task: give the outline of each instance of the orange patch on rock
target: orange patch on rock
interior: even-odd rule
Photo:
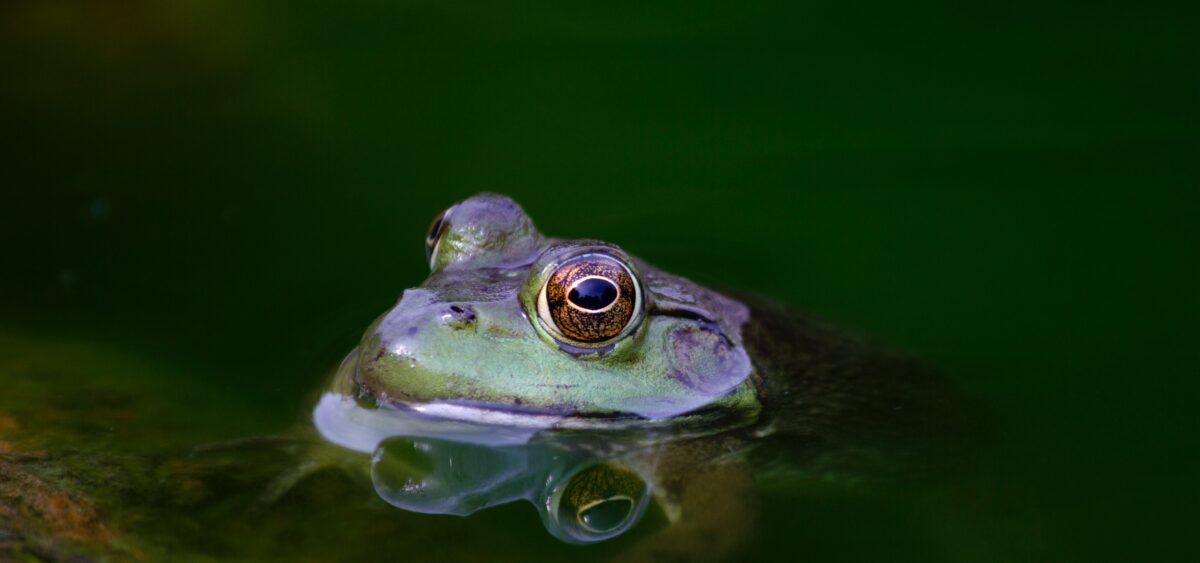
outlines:
[[[4,415],[0,414],[0,433],[5,433],[17,430],[20,426],[17,420],[10,415]]]
[[[87,499],[58,489],[16,464],[0,461],[0,504],[8,506],[7,516],[14,517],[19,530],[24,523],[28,528],[27,533],[43,526],[54,537],[71,541],[93,543],[108,543],[116,537],[116,533],[101,520],[93,503]]]

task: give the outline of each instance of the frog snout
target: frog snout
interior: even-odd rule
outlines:
[[[476,310],[469,305],[463,304],[450,304],[441,315],[442,323],[453,329],[469,329],[474,328],[477,318]]]

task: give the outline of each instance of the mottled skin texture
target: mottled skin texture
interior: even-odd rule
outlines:
[[[440,236],[433,237],[432,272],[420,286],[405,291],[398,304],[369,328],[359,349],[357,382],[364,396],[400,404],[454,403],[508,411],[600,418],[668,419],[709,406],[751,414],[759,409],[748,356],[742,344],[742,328],[749,316],[745,305],[684,279],[657,270],[611,244],[593,240],[560,241],[543,237],[517,205],[504,196],[481,194],[452,206],[442,218]],[[537,302],[547,279],[573,258],[594,255],[615,259],[630,269],[638,282],[641,309],[633,314],[634,321],[607,342],[575,342],[563,340],[539,313]]]

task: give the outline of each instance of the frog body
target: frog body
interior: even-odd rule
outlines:
[[[723,505],[722,514],[752,513],[751,468],[815,470],[828,475],[874,462],[876,447],[901,443],[928,422],[937,379],[916,363],[812,319],[757,298],[735,298],[659,270],[610,243],[593,240],[559,240],[543,236],[516,202],[498,194],[480,194],[452,206],[434,219],[425,241],[431,275],[368,328],[359,346],[348,355],[314,412],[315,427],[328,442],[374,456],[376,491],[394,505],[411,510],[460,514],[523,497],[538,506],[549,530],[562,539],[579,543],[607,539],[611,534],[581,534],[561,526],[555,493],[538,483],[569,483],[590,474],[595,482],[629,482],[615,477],[597,480],[588,468],[605,466],[615,475],[636,474],[672,522],[672,534],[711,534],[713,526],[739,528],[703,509],[685,509],[701,491]],[[489,466],[469,479],[453,472],[409,474],[409,467],[453,466]],[[422,459],[380,464],[398,452]],[[644,502],[630,502],[629,518],[642,514]],[[710,479],[730,484],[713,497]]]
[[[610,243],[593,240],[564,241],[543,236],[520,207],[506,196],[484,193],[451,206],[434,220],[425,242],[431,273],[421,285],[404,291],[398,303],[373,323],[336,377],[334,389],[340,394],[385,410],[404,409],[442,418],[533,428],[606,428],[687,423],[706,418],[747,422],[760,420],[764,405],[786,405],[787,414],[836,417],[853,407],[894,408],[910,394],[896,391],[921,379],[896,356],[870,351],[872,347],[844,333],[761,300],[736,299],[654,267]]]

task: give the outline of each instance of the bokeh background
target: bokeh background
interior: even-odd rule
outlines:
[[[788,516],[788,499],[777,500],[760,553],[795,550],[819,560],[893,556],[924,560],[1149,560],[1171,555],[1191,533],[1197,498],[1198,305],[1200,138],[1196,14],[1186,7],[1127,3],[963,5],[959,3],[633,2],[505,6],[488,2],[181,2],[6,2],[0,9],[0,230],[4,247],[0,292],[0,332],[37,340],[68,340],[124,350],[166,366],[159,377],[199,382],[221,399],[190,403],[198,416],[221,417],[230,436],[282,428],[302,417],[313,391],[371,320],[426,274],[421,240],[430,219],[444,207],[479,190],[511,194],[549,235],[608,239],[660,266],[705,283],[762,293],[911,351],[944,369],[996,424],[984,456],[981,491],[944,516],[940,537],[924,537],[898,512],[855,513],[854,506]]]

